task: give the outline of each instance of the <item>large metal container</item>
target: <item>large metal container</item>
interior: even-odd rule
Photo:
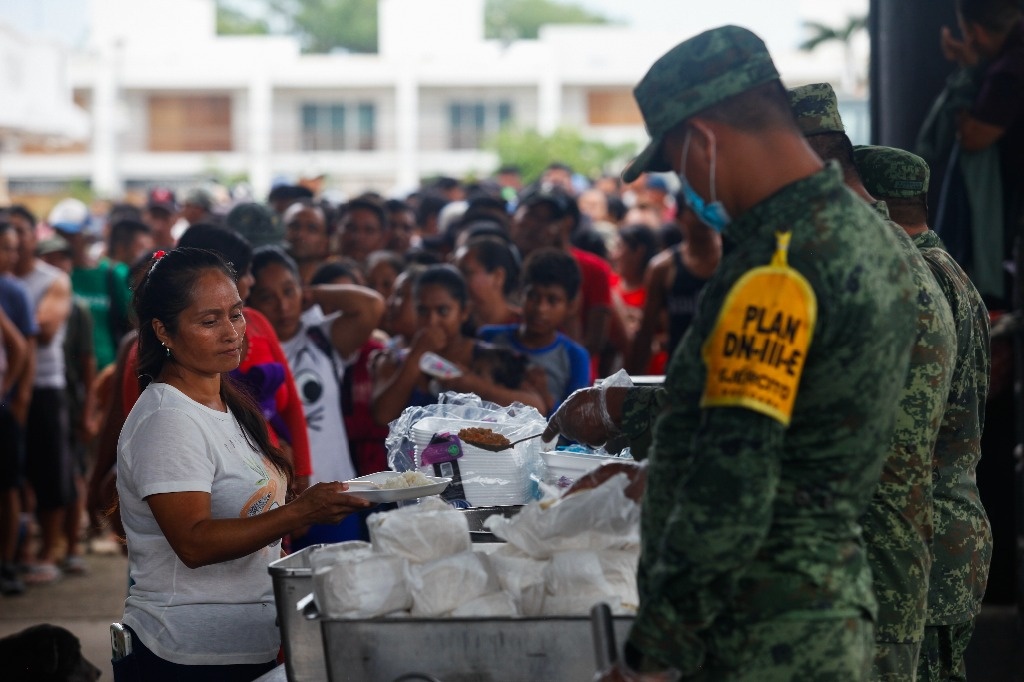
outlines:
[[[418,619],[412,618],[359,620],[321,619],[328,677],[331,682],[390,682],[409,674],[428,675],[444,682],[567,682],[591,680],[596,670],[595,650],[589,617],[571,618]],[[613,618],[617,642],[624,642],[633,618]]]
[[[306,618],[299,609],[299,603],[313,592],[310,554],[324,545],[318,543],[271,563],[268,569],[272,577],[276,606],[286,661],[286,671],[289,682],[328,682],[319,623]]]
[[[505,506],[493,506],[477,507],[459,510],[466,518],[472,543],[484,543],[505,542],[492,534],[484,525],[484,521],[491,516],[498,515],[508,518],[518,514],[523,505],[509,505]]]

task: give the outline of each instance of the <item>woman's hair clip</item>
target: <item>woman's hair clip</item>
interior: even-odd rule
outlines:
[[[155,252],[154,251],[153,258],[154,262],[161,260],[166,254],[167,252],[163,250],[159,250]]]

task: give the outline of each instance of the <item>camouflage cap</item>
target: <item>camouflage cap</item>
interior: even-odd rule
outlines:
[[[913,198],[928,192],[930,171],[927,162],[920,157],[907,151],[890,147],[865,145],[854,147],[854,160],[865,187],[869,193],[879,199],[896,198]]]
[[[633,182],[642,172],[672,170],[660,156],[660,148],[665,134],[680,122],[728,98],[770,81],[779,79],[779,75],[763,41],[749,30],[734,26],[724,26],[707,31],[681,43],[657,60],[634,90],[634,96],[641,111],[651,142],[624,170],[622,176],[626,182]]]
[[[798,126],[805,136],[834,132],[845,133],[845,129],[839,113],[836,95],[831,85],[827,83],[819,83],[792,88],[788,91],[791,108]]]

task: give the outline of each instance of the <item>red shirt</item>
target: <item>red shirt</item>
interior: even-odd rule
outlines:
[[[309,443],[305,417],[289,366],[272,326],[262,314],[249,307],[243,309],[247,324],[246,333],[248,351],[237,369],[242,373],[247,373],[255,366],[279,363],[284,369],[284,379],[273,393],[273,403],[277,413],[268,418],[270,440],[276,445],[285,440],[291,445],[294,474],[298,476],[308,476],[312,473]],[[122,398],[125,414],[129,413],[140,395],[137,374],[137,344],[132,344],[126,358],[126,365],[122,380]]]
[[[597,307],[611,308],[611,285],[612,271],[610,265],[604,260],[595,254],[575,248],[571,248],[570,252],[576,260],[580,268],[581,274],[581,319],[585,329],[588,316],[590,310]]]

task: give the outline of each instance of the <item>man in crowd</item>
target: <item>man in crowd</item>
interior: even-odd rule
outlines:
[[[951,384],[933,457],[934,540],[931,545],[933,560],[929,581],[927,620],[917,672],[918,681],[966,680],[964,657],[985,592],[992,551],[992,530],[979,493],[975,472],[981,457],[981,440],[991,366],[988,312],[977,289],[929,228],[927,198],[930,171],[924,159],[905,151],[887,147],[866,146],[854,149],[856,163],[868,192],[886,202],[892,220],[901,226],[914,241],[939,284],[952,311],[958,343]]]
[[[75,502],[75,492],[72,484],[71,453],[69,445],[69,416],[65,392],[66,384],[63,343],[67,320],[71,310],[71,290],[70,277],[36,257],[36,217],[21,205],[11,207],[9,219],[18,235],[19,249],[13,272],[28,292],[38,327],[36,361],[25,431],[26,475],[34,491],[42,542],[25,582],[35,584],[49,583],[60,577],[57,559],[66,506]]]
[[[176,240],[173,234],[173,229],[177,220],[178,208],[174,193],[168,188],[155,188],[149,192],[146,208],[143,214],[143,220],[151,229],[156,249],[173,249]]]
[[[388,239],[387,228],[387,218],[383,206],[372,197],[357,197],[347,204],[338,222],[339,226],[340,254],[344,257],[350,258],[365,266],[366,257],[372,252],[386,248]]]
[[[292,204],[284,213],[285,239],[290,254],[297,264],[303,285],[309,285],[314,273],[330,257],[331,227],[322,207],[308,201],[301,201]]]
[[[1004,202],[1003,258],[1010,259],[1015,240],[1024,234],[1024,24],[1020,4],[1017,0],[956,0],[955,5],[963,39],[957,40],[947,28],[942,33],[942,48],[947,59],[969,67],[982,65],[981,83],[971,109],[960,113],[958,121],[959,142],[963,150],[970,152],[997,146],[999,150]]]
[[[932,481],[932,456],[945,407],[956,350],[956,335],[951,311],[931,271],[905,231],[890,220],[886,208],[866,190],[854,162],[852,145],[841,121],[834,89],[825,82],[792,89],[789,94],[796,120],[812,148],[822,159],[839,164],[846,185],[886,220],[896,240],[896,247],[909,265],[916,292],[914,318],[916,326],[915,340],[896,411],[896,428],[889,443],[880,481],[862,522],[876,597],[879,607],[875,630],[876,648],[872,679],[887,682],[913,682],[925,626],[933,528]]]
[[[25,587],[15,568],[18,539],[18,530],[21,505],[20,490],[24,473],[24,449],[23,434],[28,412],[35,369],[36,337],[39,331],[27,292],[19,280],[10,275],[18,259],[19,247],[18,234],[10,222],[8,214],[0,215],[0,306],[28,343],[28,358],[9,393],[0,397],[0,471],[0,595],[15,595],[24,593]]]
[[[512,239],[524,258],[537,249],[547,247],[559,248],[572,254],[580,267],[582,278],[580,292],[575,303],[575,312],[565,330],[568,336],[585,347],[595,364],[607,341],[611,314],[611,270],[609,264],[599,257],[573,246],[570,238],[578,225],[580,216],[577,204],[573,197],[559,190],[530,194],[522,200],[516,213],[511,230]]]
[[[670,668],[701,680],[754,679],[862,680],[870,669],[874,645],[872,618],[875,605],[859,522],[879,478],[913,339],[913,284],[890,229],[844,186],[837,168],[823,165],[796,128],[785,91],[763,42],[747,30],[727,25],[682,42],[657,61],[634,91],[652,141],[622,175],[629,182],[645,171],[678,172],[687,204],[705,223],[722,233],[723,255],[666,375],[664,389],[591,388],[573,395],[553,417],[547,432],[596,443],[622,431],[644,456],[641,439],[653,426],[641,528],[640,607],[626,645],[625,661],[606,679],[621,679],[624,667],[650,675]]]

